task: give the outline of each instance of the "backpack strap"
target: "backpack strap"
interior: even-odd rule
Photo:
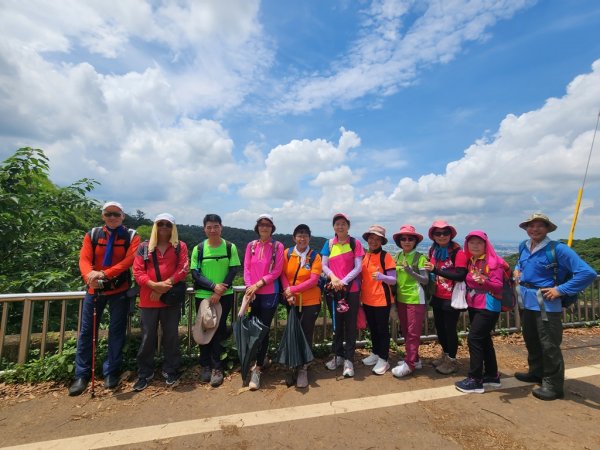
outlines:
[[[382,282],[381,281],[384,292],[386,300],[386,305],[389,306],[392,304],[393,296],[391,286],[384,282]],[[380,253],[380,265],[383,273],[385,274],[386,271],[385,266],[385,258],[387,254],[387,252],[386,251],[382,249]]]
[[[553,270],[553,276],[554,286],[558,286],[558,265],[557,261],[556,252],[557,241],[550,241],[546,247],[546,256],[548,260],[549,265]]]
[[[198,270],[201,270],[201,266],[203,258],[204,246],[204,240],[200,242],[197,247],[197,266]]]

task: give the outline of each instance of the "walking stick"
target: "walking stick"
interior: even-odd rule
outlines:
[[[95,293],[93,297],[93,322],[92,345],[92,357],[91,380],[91,397],[94,398],[95,396],[95,377],[96,355],[96,341],[97,335],[96,337],[97,321],[97,298],[100,294]]]

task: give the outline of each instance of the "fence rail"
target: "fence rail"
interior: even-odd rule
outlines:
[[[1,317],[0,322],[0,363],[6,355],[5,348],[8,344],[13,345],[18,341],[18,351],[16,357],[18,363],[25,363],[32,347],[32,329],[35,305],[43,303],[41,327],[39,334],[39,357],[43,359],[48,347],[50,334],[57,333],[57,348],[61,353],[67,335],[79,334],[84,291],[72,292],[5,294],[0,294]],[[600,276],[593,284],[580,295],[580,299],[572,310],[564,310],[563,321],[565,327],[574,327],[600,320],[600,303],[599,298]],[[188,352],[192,352],[193,346],[191,329],[195,313],[194,291],[189,287],[186,302],[186,313],[184,317],[184,331]],[[323,306],[317,322],[315,343],[322,343],[331,340],[331,322],[328,316],[327,307]],[[497,325],[497,329],[513,332],[520,330],[520,314],[517,310],[502,313]],[[20,328],[17,333],[8,335],[8,319],[12,308],[21,311]],[[49,330],[49,322],[51,303],[60,303],[58,331]],[[432,313],[429,309],[424,326],[422,340],[436,339],[434,332]],[[234,304],[231,314],[232,320],[236,315],[245,287],[234,287]],[[77,326],[68,329],[67,311],[71,305],[77,306]],[[397,342],[402,342],[399,331],[397,317],[391,313],[391,328],[392,338]],[[466,332],[468,328],[468,316],[463,313],[459,322],[459,332]],[[274,335],[276,339],[284,321],[275,318],[273,323]],[[130,313],[127,333],[131,334],[133,314]]]

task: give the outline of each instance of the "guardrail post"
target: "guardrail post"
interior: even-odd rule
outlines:
[[[30,342],[32,321],[33,317],[32,310],[32,301],[29,299],[25,299],[23,305],[23,313],[19,346],[18,361],[19,364],[22,364],[26,362],[29,349]]]

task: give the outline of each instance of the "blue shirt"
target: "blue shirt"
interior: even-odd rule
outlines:
[[[561,295],[574,295],[584,290],[596,279],[597,273],[586,263],[569,246],[558,242],[555,248],[556,260],[558,264],[557,289]],[[519,256],[518,262],[515,268],[521,272],[520,283],[529,283],[537,287],[554,287],[554,268],[548,258],[546,246],[552,241],[547,237],[534,248],[533,252],[530,252],[531,240],[526,241],[524,249]],[[520,287],[525,309],[538,311],[540,310],[537,298],[537,288],[527,288],[521,285]],[[544,300],[546,312],[562,312],[561,299],[552,300]],[[571,273],[573,278],[566,280]]]

